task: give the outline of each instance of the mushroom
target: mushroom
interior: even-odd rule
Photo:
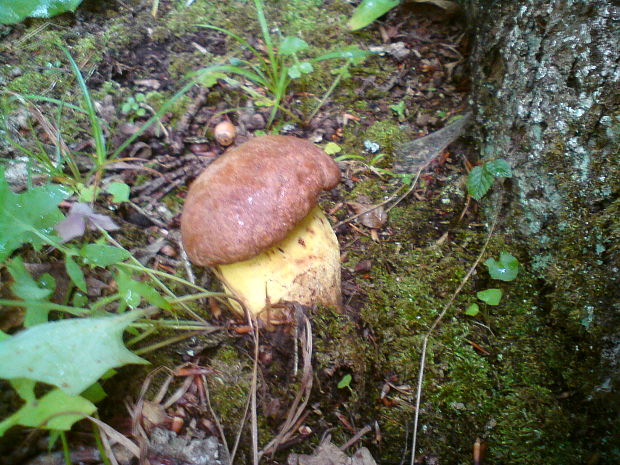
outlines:
[[[336,186],[340,179],[340,169],[327,154],[310,142],[290,136],[268,135],[254,138],[229,150],[206,169],[191,185],[184,206],[181,221],[182,241],[190,260],[197,265],[212,267],[226,289],[242,303],[255,316],[279,302],[294,301],[305,305],[318,304],[338,307],[340,303],[340,258],[338,241],[326,217],[317,206],[318,197],[322,191]],[[243,311],[237,303],[231,302],[238,311]]]

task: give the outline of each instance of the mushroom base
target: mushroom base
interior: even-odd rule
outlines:
[[[341,283],[339,243],[324,213],[317,207],[310,212],[286,238],[264,252],[248,260],[230,264],[216,266],[215,271],[227,290],[244,304],[253,316],[262,316],[263,311],[274,305],[285,302],[297,302],[304,305],[318,304],[339,307],[341,303]],[[231,301],[233,307],[243,314],[239,303]]]

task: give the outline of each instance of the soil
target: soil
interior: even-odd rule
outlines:
[[[469,37],[464,18],[430,4],[406,3],[361,32],[347,32],[345,24],[354,6],[335,0],[268,1],[265,12],[271,26],[285,34],[301,35],[310,45],[308,57],[354,45],[378,52],[350,69],[312,119],[307,118],[330,86],[342,61],[314,62],[314,72],[292,82],[273,122],[269,124],[271,108],[260,105],[261,87],[243,80],[255,93],[250,97],[238,83],[225,78],[195,86],[171,104],[157,122],[125,148],[99,179],[87,179],[85,183],[120,181],[131,186],[130,202],[117,203],[105,192],[97,198],[94,209],[111,214],[121,228],[113,237],[144,264],[219,291],[218,283],[206,269],[190,268],[179,247],[179,216],[187,189],[198,173],[227,149],[212,133],[217,122],[231,121],[236,129],[235,145],[264,132],[304,137],[325,148],[337,144],[343,180],[320,200],[335,228],[341,247],[344,309],[304,308],[276,326],[261,329],[258,351],[257,424],[259,448],[268,447],[262,463],[285,463],[290,452],[310,455],[327,435],[339,446],[354,438],[350,453],[363,444],[380,464],[408,462],[422,340],[479,255],[488,233],[464,184],[468,170],[477,162],[465,129],[460,138],[434,157],[410,190],[418,166],[403,164],[403,144],[441,129],[467,111]],[[592,387],[596,354],[579,328],[545,314],[546,298],[534,273],[524,263],[516,282],[493,282],[481,265],[456,298],[430,341],[420,414],[416,463],[470,463],[473,444],[483,442],[484,463],[573,463],[574,457],[595,457],[599,450],[588,448],[590,439],[605,427],[601,407],[586,394]],[[73,13],[47,20],[33,19],[0,29],[0,82],[7,91],[0,102],[11,136],[27,147],[38,147],[53,153],[54,140],[33,113],[33,105],[60,127],[66,144],[78,157],[83,171],[92,166],[93,135],[84,115],[64,110],[63,120],[56,119],[57,106],[37,99],[26,105],[15,99],[15,94],[36,94],[80,105],[80,92],[59,44],[65,44],[80,68],[100,117],[104,119],[109,152],[120,146],[180,89],[188,72],[233,58],[249,60],[253,57],[223,32],[195,26],[209,23],[241,35],[253,48],[264,49],[252,2],[159,2],[155,18],[151,2],[99,2],[87,0]],[[153,363],[148,369],[124,368],[102,383],[109,397],[99,404],[99,417],[143,449],[153,464],[202,463],[182,450],[203,447],[212,437],[232,448],[238,430],[242,436],[235,463],[252,463],[250,421],[243,418],[252,382],[253,341],[250,327],[214,299],[191,307],[216,330],[189,334],[188,338],[144,355]],[[45,430],[13,430],[0,441],[0,463],[62,463],[62,455],[46,453]],[[99,463],[90,425],[82,422],[68,435],[71,452],[85,463]],[[112,292],[112,275],[93,268],[88,275],[90,303]],[[291,430],[275,447],[269,443],[286,420],[298,391],[311,388]],[[497,308],[478,301],[482,312],[472,317],[464,314],[481,289],[502,288],[505,297]],[[304,327],[301,313],[309,317],[314,344],[309,374],[304,378]],[[520,256],[498,229],[489,243],[485,259],[505,250]],[[142,348],[179,334],[162,330],[131,347]],[[179,436],[154,445],[154,424]],[[56,262],[62,255],[44,251],[29,257],[35,263]],[[9,166],[21,155],[14,147],[0,143]],[[381,204],[381,215],[351,218],[366,207]],[[126,403],[142,414],[142,430],[135,430]],[[20,324],[2,312],[3,330],[15,331]],[[171,289],[181,297],[192,290],[174,282]],[[147,378],[148,372],[159,365],[170,369]],[[127,105],[140,94],[146,97],[143,105]],[[17,177],[12,186],[23,189],[27,180]],[[157,394],[171,372],[171,386]],[[98,234],[90,233],[83,240],[95,240]]]

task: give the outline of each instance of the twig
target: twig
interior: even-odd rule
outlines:
[[[425,336],[422,345],[422,349],[416,394],[416,400],[412,441],[410,465],[414,465],[416,448],[420,403],[426,358],[426,352],[429,339],[433,332],[449,309],[475,270],[485,253],[498,221],[500,212],[499,207],[501,205],[502,195],[499,196],[496,215],[480,253],[455,291],[440,313],[434,321]]]
[[[361,429],[343,445],[338,448],[342,451],[344,451],[351,446],[361,439],[364,435],[372,430],[372,426],[366,425]]]

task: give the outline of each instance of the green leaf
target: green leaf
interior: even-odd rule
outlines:
[[[136,308],[140,303],[142,297],[150,304],[166,310],[171,309],[169,302],[164,299],[157,291],[144,282],[142,282],[131,279],[130,275],[119,269],[116,276],[118,291],[121,297],[130,308]]]
[[[349,29],[356,30],[363,28],[399,4],[400,0],[363,0],[355,10],[348,24]]]
[[[94,403],[97,403],[106,398],[107,394],[99,382],[96,382],[81,393],[81,396],[90,401]]]
[[[342,148],[337,144],[333,142],[328,142],[330,143],[327,143],[323,150],[329,155],[332,155],[338,153],[342,151]]]
[[[405,109],[406,105],[404,100],[401,100],[398,104],[392,105],[391,104],[390,108],[399,118],[400,119],[404,119],[405,115]]]
[[[489,161],[484,164],[484,169],[494,176],[497,177],[503,177],[508,178],[512,177],[511,166],[506,160],[502,159],[497,159]]]
[[[27,17],[39,17],[48,18],[67,11],[74,11],[82,0],[21,0],[17,1],[13,0],[0,0],[0,24],[13,24],[21,21]]]
[[[487,171],[481,166],[475,166],[470,172],[467,181],[467,186],[468,192],[474,199],[478,200],[484,196],[488,191],[493,183],[494,179],[493,175]]]
[[[346,47],[341,50],[333,51],[312,59],[312,62],[317,62],[326,60],[337,59],[347,59],[351,63],[358,64],[365,60],[369,56],[378,53],[373,51],[363,50],[356,46],[352,46],[350,47]]]
[[[65,261],[65,266],[67,273],[71,280],[76,286],[79,289],[83,292],[87,292],[87,287],[84,275],[79,265],[75,262],[71,256],[66,256]]]
[[[288,73],[289,77],[293,79],[299,78],[303,74],[307,74],[313,72],[313,65],[309,62],[305,61],[305,62],[296,63],[289,68]]]
[[[479,312],[479,307],[477,303],[473,303],[465,310],[465,314],[469,316],[476,316]]]
[[[489,273],[492,278],[504,281],[512,281],[517,277],[519,269],[519,263],[517,259],[509,253],[502,251],[500,254],[499,262],[493,258],[490,258],[484,263],[488,268]]]
[[[130,312],[118,316],[95,318],[78,318],[44,323],[24,330],[9,338],[0,341],[0,377],[8,379],[25,378],[57,386],[71,396],[77,395],[94,383],[109,369],[132,363],[143,364],[147,362],[131,352],[123,345],[122,334],[127,325],[141,316],[143,312]]]
[[[54,235],[53,226],[65,218],[57,207],[58,203],[70,195],[63,186],[55,185],[47,185],[32,188],[21,194],[14,194],[9,188],[4,176],[4,168],[0,166],[0,261],[4,261],[12,252],[25,243],[31,243],[37,251],[44,243],[48,243],[46,237]]]
[[[96,411],[95,405],[89,401],[79,396],[71,396],[58,389],[54,389],[38,399],[33,399],[27,402],[15,413],[0,423],[0,437],[11,427],[15,425],[20,425],[33,428],[43,428],[66,431],[70,430],[73,424]]]
[[[127,250],[112,246],[101,244],[86,244],[80,251],[80,255],[83,257],[86,264],[102,267],[104,267],[121,262],[132,255]]]
[[[87,187],[82,184],[79,184],[78,187],[79,202],[91,202],[94,200],[95,192],[95,186],[93,185]]]
[[[308,44],[303,40],[297,37],[292,36],[284,37],[280,43],[278,50],[279,54],[284,56],[291,55],[308,48]]]
[[[502,296],[502,291],[499,289],[489,289],[480,291],[476,294],[478,298],[489,305],[495,306],[499,304]]]
[[[300,78],[302,74],[300,69],[298,65],[296,64],[295,64],[288,69],[288,75],[291,79],[295,79]]]
[[[15,259],[11,260],[7,264],[8,270],[14,281],[10,288],[14,295],[19,298],[25,300],[42,300],[47,298],[53,291],[49,289],[42,288],[31,276],[24,266],[22,257],[16,257]]]
[[[340,389],[346,388],[350,388],[350,385],[352,380],[352,376],[351,374],[347,374],[343,376],[343,377],[339,382],[337,386]]]

